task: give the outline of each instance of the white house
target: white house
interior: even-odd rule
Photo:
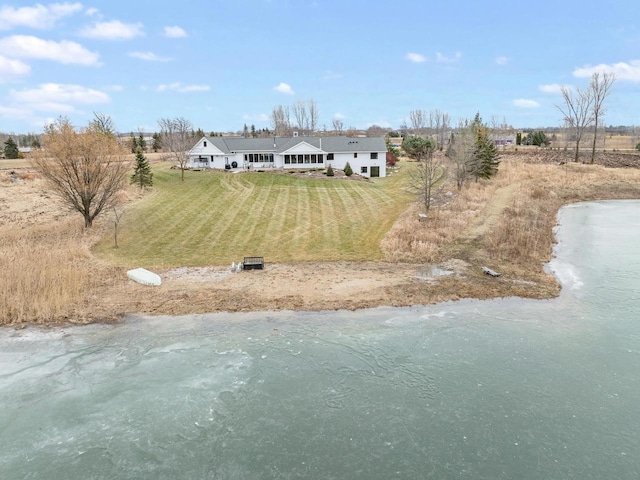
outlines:
[[[204,136],[189,152],[189,167],[194,168],[237,169],[259,169],[272,168],[301,169],[324,168],[330,165],[337,169],[343,169],[349,163],[354,173],[367,177],[386,177],[386,144],[384,138],[355,138],[342,136],[322,137],[282,137],[260,138],[226,137],[210,137]]]

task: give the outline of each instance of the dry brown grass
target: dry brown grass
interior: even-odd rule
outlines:
[[[77,318],[76,314],[91,288],[92,277],[88,260],[89,252],[83,244],[82,231],[66,223],[52,229],[48,227],[15,230],[3,233],[1,237],[2,244],[0,251],[0,317],[7,324],[23,322],[49,322]]]
[[[553,278],[543,272],[543,264],[550,259],[557,212],[562,205],[579,201],[603,199],[640,198],[640,168],[607,168],[595,165],[545,163],[535,155],[506,155],[496,179],[469,184],[459,193],[453,187],[442,203],[431,209],[427,221],[419,222],[417,205],[412,205],[399,218],[381,242],[386,261],[407,263],[379,263],[357,280],[348,280],[357,264],[344,265],[339,273],[334,263],[295,266],[265,271],[271,282],[266,294],[255,292],[246,297],[247,282],[256,283],[252,274],[234,276],[232,281],[215,285],[209,282],[169,286],[151,290],[128,283],[123,268],[117,269],[96,259],[90,249],[100,235],[111,235],[111,227],[106,220],[89,234],[83,230],[77,214],[61,214],[60,206],[41,189],[38,180],[27,180],[22,184],[2,183],[0,189],[0,274],[0,324],[104,321],[113,319],[127,311],[174,314],[223,310],[276,309],[361,308],[382,305],[396,306],[428,303],[465,297],[484,298],[512,295],[541,298],[557,294],[558,286]],[[309,291],[302,296],[298,280],[289,270],[302,271],[317,283],[317,273],[325,269],[327,284],[345,289],[350,294],[330,301]],[[457,274],[429,283],[415,279],[411,273],[435,263],[461,266]],[[358,303],[358,287],[363,293],[373,291],[367,282],[373,275],[388,287],[381,287]],[[503,276],[495,280],[481,273],[483,264],[501,272]],[[400,270],[404,272],[392,284],[389,279]],[[29,203],[17,204],[28,197]]]
[[[608,199],[640,198],[640,169],[612,169],[597,165],[528,163],[525,156],[512,156],[503,162],[495,179],[470,184],[460,192],[454,192],[446,203],[431,210],[427,221],[419,221],[416,206],[409,210],[393,227],[382,242],[389,261],[421,262],[443,262],[451,258],[457,258],[474,267],[486,265],[527,282],[542,282],[547,288],[554,279],[544,278],[543,264],[550,259],[554,242],[553,231],[558,209],[564,205],[580,201]],[[480,274],[480,268],[468,270]]]

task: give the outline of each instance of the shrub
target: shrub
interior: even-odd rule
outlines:
[[[386,162],[387,166],[394,166],[397,162],[397,156],[390,152],[387,152],[386,155]]]
[[[636,146],[636,150],[640,151],[640,144],[639,142]]]
[[[326,170],[326,175],[329,176],[334,176],[334,171],[331,165],[329,165]]]
[[[353,171],[349,163],[350,162],[347,162],[344,169],[344,172],[346,176],[351,176],[353,173]]]

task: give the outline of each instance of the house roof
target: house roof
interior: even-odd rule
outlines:
[[[329,137],[280,137],[258,138],[228,137],[205,137],[205,139],[224,153],[229,154],[240,152],[265,152],[282,153],[301,143],[306,143],[327,153],[356,152],[380,152],[387,151],[385,140],[381,137],[371,138],[358,138],[342,136],[333,136]]]

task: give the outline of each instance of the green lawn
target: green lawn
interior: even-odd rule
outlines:
[[[154,165],[154,188],[143,200],[128,208],[119,226],[119,249],[114,249],[112,237],[107,236],[96,246],[96,253],[115,265],[158,267],[183,266],[226,265],[250,255],[264,256],[266,262],[364,260],[381,259],[380,241],[409,201],[400,174],[370,182],[295,177],[289,174],[260,172],[242,173],[185,171],[185,182],[180,182],[180,170],[171,170],[164,165]]]

